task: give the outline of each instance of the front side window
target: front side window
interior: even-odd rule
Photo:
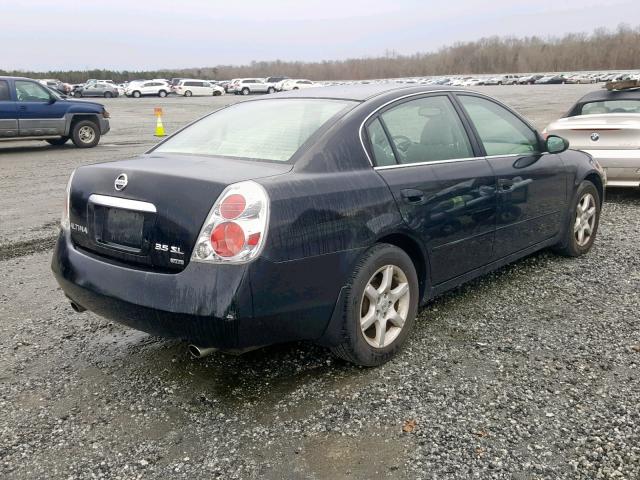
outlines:
[[[11,100],[9,87],[8,82],[4,80],[0,80],[0,101],[9,101]]]
[[[583,105],[581,109],[581,115],[599,114],[618,113],[633,113],[637,114],[640,113],[640,99],[628,99],[626,100],[620,100],[602,101],[590,102]]]
[[[398,161],[402,163],[415,163],[448,160],[473,157],[473,151],[466,133],[460,119],[451,102],[446,96],[434,96],[404,102],[398,106],[384,112],[381,117],[390,135],[399,156]]]
[[[519,154],[525,154],[534,152],[538,150],[538,137],[532,129],[516,116],[505,108],[489,100],[469,95],[458,95],[460,100],[476,129],[488,156]]]
[[[324,99],[274,99],[239,103],[220,110],[193,124],[161,144],[155,151],[161,153],[177,153],[277,161],[284,162],[290,160],[297,150],[317,131],[333,117],[353,107],[356,102]]]
[[[36,83],[27,81],[21,81],[17,80],[15,83],[17,97],[18,101],[27,102],[49,102],[51,99],[51,95],[48,90]]]

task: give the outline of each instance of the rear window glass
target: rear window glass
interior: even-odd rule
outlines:
[[[625,100],[600,101],[587,103],[582,106],[581,115],[616,113],[640,113],[640,99],[629,99]]]
[[[276,99],[238,103],[218,111],[200,120],[160,145],[154,152],[167,153],[178,153],[279,161],[284,162],[290,160],[296,151],[319,129],[333,117],[353,106],[355,102],[349,101],[318,99]]]

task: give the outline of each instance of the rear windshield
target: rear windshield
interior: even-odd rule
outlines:
[[[581,115],[616,113],[640,113],[640,99],[628,99],[626,100],[622,100],[600,101],[587,103],[582,106]]]
[[[333,117],[352,107],[356,103],[351,101],[320,99],[272,99],[268,100],[243,102],[220,110],[193,124],[158,146],[155,152],[220,156],[250,159],[258,159],[284,162],[290,160],[297,150],[317,131]]]

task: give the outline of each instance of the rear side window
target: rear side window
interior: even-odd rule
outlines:
[[[503,107],[491,101],[477,97],[460,94],[459,98],[476,129],[488,156],[523,154],[530,153],[538,150],[538,139],[536,133],[527,125],[515,115]]]
[[[389,133],[397,151],[400,163],[411,163],[430,162],[473,157],[473,151],[466,133],[460,119],[451,102],[446,96],[436,96],[407,101],[382,113],[381,118]]]
[[[0,80],[0,101],[9,101],[11,100],[8,82],[4,80]]]
[[[379,119],[375,119],[367,128],[367,131],[372,149],[376,166],[382,166],[395,165],[396,161],[393,149]]]
[[[349,101],[318,99],[277,99],[244,102],[222,109],[193,124],[169,139],[153,151],[161,153],[179,153],[277,161],[282,162],[288,161],[305,142],[327,122],[353,106],[355,102]]]

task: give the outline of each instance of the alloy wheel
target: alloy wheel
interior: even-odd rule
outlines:
[[[393,343],[400,333],[406,321],[410,306],[410,289],[406,275],[402,269],[394,265],[385,265],[376,271],[367,284],[361,299],[360,310],[360,326],[363,335],[368,344],[375,348],[384,348]]]
[[[89,126],[84,126],[80,128],[78,132],[78,136],[81,142],[87,144],[92,142],[95,138],[95,132],[93,128]]]
[[[574,225],[574,234],[578,246],[582,247],[588,244],[594,231],[596,219],[597,210],[594,196],[590,193],[585,193],[579,201],[576,207],[576,213]]]

